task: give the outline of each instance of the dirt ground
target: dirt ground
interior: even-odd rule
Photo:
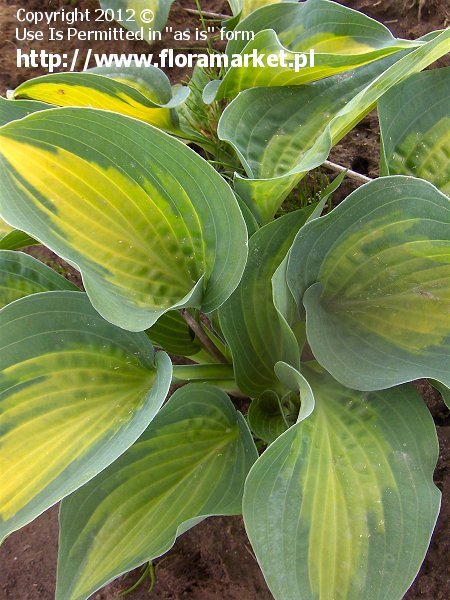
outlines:
[[[125,598],[131,600],[217,600],[268,600],[272,598],[261,574],[239,517],[208,519],[181,537],[166,555],[155,561],[156,582],[149,596],[147,580]],[[51,600],[54,593],[58,534],[57,511],[55,506],[26,527],[10,536],[0,550],[0,600]],[[440,456],[434,480],[444,494],[444,504],[427,557],[415,582],[405,596],[406,600],[445,600],[450,597],[450,584],[447,571],[450,487],[449,471],[450,445],[449,414],[437,393],[425,381],[417,384],[436,422],[440,445]],[[415,38],[435,29],[446,27],[450,21],[450,9],[446,0],[353,0],[341,3],[357,9],[383,22],[399,37]],[[14,39],[16,10],[20,7],[39,10],[62,7],[97,8],[96,0],[49,0],[0,0],[0,20],[2,32],[0,47],[0,94],[25,80],[44,73],[43,69],[16,69],[15,51],[17,47],[27,48],[26,42],[18,42]],[[376,115],[372,112],[332,151],[331,160],[370,176],[377,176],[379,153],[379,141]],[[169,24],[178,29],[199,27],[197,18],[187,13],[184,8],[195,8],[195,0],[180,0],[173,5]],[[94,600],[114,600],[139,579],[141,571],[137,570],[111,584],[93,596]],[[122,42],[97,42],[94,47],[97,52],[145,52],[149,49],[145,42]],[[57,42],[33,43],[32,48],[69,52],[78,46],[82,51],[93,44],[77,42],[60,47]],[[229,13],[228,4],[220,0],[201,0],[204,10]],[[174,83],[182,80],[187,74],[181,70],[172,70],[168,75]],[[344,197],[354,188],[349,180],[342,187],[339,197]],[[33,253],[46,261],[53,261],[50,255],[34,249]],[[166,39],[151,48],[156,52],[168,44]]]

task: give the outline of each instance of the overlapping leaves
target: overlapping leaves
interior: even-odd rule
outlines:
[[[299,366],[300,356],[297,340],[283,315],[276,308],[273,301],[272,278],[288,251],[298,231],[312,213],[312,207],[288,214],[263,227],[254,234],[250,240],[248,261],[241,281],[237,289],[219,311],[221,327],[232,352],[236,381],[241,391],[254,398],[268,389],[276,391],[280,388],[280,384],[274,372],[275,363],[282,360],[295,366]]]
[[[441,394],[443,400],[447,407],[448,408],[450,409],[450,388],[439,382],[434,380],[429,381],[433,387]]]
[[[26,246],[33,245],[38,243],[32,238],[28,235],[23,232],[16,230],[0,219],[0,250],[15,250]]]
[[[245,211],[252,235],[247,266],[247,231],[236,198],[218,174],[184,145],[133,117],[178,135],[209,117],[206,109],[195,115],[207,74],[197,71],[198,89],[193,103],[180,108],[185,91],[174,97],[167,79],[158,70],[131,70],[125,75],[120,71],[50,75],[19,86],[15,98],[30,97],[61,105],[93,106],[122,114],[82,108],[44,110],[49,105],[25,100],[0,101],[2,163],[0,212],[7,221],[0,232],[0,246],[15,247],[33,235],[80,269],[93,306],[120,329],[100,317],[82,292],[38,292],[74,288],[33,258],[14,252],[0,253],[0,305],[10,304],[0,311],[0,470],[7,474],[0,498],[0,530],[5,536],[69,493],[84,486],[63,502],[57,597],[82,600],[116,576],[164,553],[180,534],[210,514],[239,514],[244,482],[257,455],[248,428],[224,393],[205,384],[182,387],[153,419],[163,401],[171,379],[170,361],[164,353],[154,354],[148,339],[177,354],[194,356],[200,346],[176,309],[188,305],[209,312],[219,308],[220,326],[231,349],[234,364],[183,366],[172,381],[181,384],[200,371],[204,379],[254,396],[247,418],[253,433],[271,445],[253,466],[245,484],[244,513],[247,532],[276,600],[400,598],[410,584],[424,555],[439,506],[439,493],[431,481],[438,448],[430,416],[411,386],[376,391],[423,375],[444,394],[448,396],[450,351],[449,199],[429,183],[411,178],[388,177],[361,188],[328,216],[304,225],[314,208],[287,215],[259,229],[254,218]],[[292,68],[228,70],[223,81],[206,88],[205,97],[235,99],[222,116],[218,134],[235,148],[248,177],[235,176],[236,189],[261,223],[268,222],[297,181],[326,158],[331,147],[388,92],[380,104],[385,172],[421,174],[446,191],[448,69],[420,75],[394,86],[448,51],[449,31],[415,42],[397,40],[377,22],[326,0],[277,4],[255,11],[236,31],[257,31],[252,43],[230,42],[227,52],[286,52],[290,60],[313,46],[317,64],[296,74]],[[314,363],[300,366],[305,315],[308,342],[316,358],[333,376]],[[231,2],[235,16],[243,16],[266,2]],[[161,29],[171,1],[155,3],[156,27]],[[140,7],[139,2],[104,1],[114,8]],[[426,88],[435,90],[433,110],[426,111]]]
[[[235,37],[227,46],[227,54],[231,57],[239,53],[250,55],[255,52],[262,58],[270,54],[284,56],[284,63],[278,66],[254,65],[230,66],[217,90],[216,99],[233,98],[242,90],[255,87],[290,86],[307,83],[364,65],[405,48],[412,47],[418,43],[394,38],[388,29],[378,22],[358,12],[328,0],[308,0],[304,2],[279,2],[261,8],[239,23],[234,31]],[[299,53],[308,53],[312,49],[314,53],[314,64],[295,68]]]
[[[8,305],[0,311],[0,470],[2,479],[0,497],[0,538],[21,527],[59,500],[88,481],[123,453],[140,435],[155,415],[165,399],[171,380],[171,364],[167,355],[161,352],[155,356],[151,345],[145,333],[129,333],[104,321],[92,307],[84,292],[54,291],[27,296]]]
[[[108,110],[138,119],[175,134],[183,135],[180,129],[175,108],[183,103],[189,90],[181,85],[174,96],[168,77],[159,69],[151,65],[146,68],[130,67],[125,69],[113,68],[101,68],[82,73],[70,72],[49,74],[29,80],[22,84],[14,91],[13,99],[31,99],[58,106],[75,106],[97,108]],[[13,102],[10,110],[17,110],[23,102]]]
[[[69,281],[49,267],[30,256],[20,252],[16,252],[5,250],[0,250],[0,309],[12,302],[20,298],[33,294],[47,291],[62,290],[69,290],[76,291],[77,287]]]
[[[307,337],[315,357],[337,380],[350,387],[363,390],[381,389],[422,377],[432,377],[448,386],[450,374],[448,367],[450,359],[450,263],[450,199],[424,180],[400,176],[381,178],[359,188],[328,215],[306,224],[292,246],[288,267],[288,283],[300,309],[305,305],[307,321]]]
[[[244,482],[250,468],[258,456],[249,431],[241,414],[237,412],[224,392],[204,384],[191,384],[176,391],[139,440],[114,464],[77,492],[63,502],[61,512],[61,531],[57,591],[57,600],[83,600],[105,583],[118,575],[162,554],[174,543],[176,537],[210,514],[240,514]]]
[[[183,356],[192,356],[198,353],[202,347],[178,311],[169,311],[160,317],[156,323],[147,331],[149,337],[155,345],[159,346],[168,352],[172,354]]]
[[[0,126],[4,125],[9,122],[18,119],[20,119],[34,112],[47,109],[48,105],[42,102],[31,101],[29,100],[18,103],[0,96]]]
[[[20,119],[34,112],[46,109],[49,106],[41,102],[29,101],[24,101],[19,103],[0,97],[0,126],[4,125],[14,120]],[[23,232],[16,230],[0,218],[0,249],[5,250],[13,250],[36,244],[35,240]]]
[[[0,213],[8,222],[40,240],[59,255],[78,267],[82,274],[86,290],[93,304],[104,317],[123,328],[136,331],[148,328],[167,310],[182,305],[196,306],[208,313],[222,304],[238,284],[246,259],[246,227],[236,200],[228,185],[213,168],[181,142],[146,124],[113,113],[84,108],[61,108],[38,112],[1,128],[1,174]]]
[[[450,40],[450,31],[445,31],[422,43],[418,48],[388,57],[344,74],[303,86],[271,88],[266,87],[250,89],[243,92],[228,106],[220,119],[218,133],[220,138],[230,143],[235,148],[248,177],[235,176],[235,187],[240,196],[246,200],[261,222],[269,221],[293,186],[310,170],[320,165],[327,157],[331,149],[374,105],[379,98],[394,85],[411,74],[424,68],[449,50]]]
[[[342,600],[401,598],[416,574],[425,553],[439,509],[440,493],[433,483],[432,476],[438,453],[437,439],[431,416],[411,385],[368,395],[344,388],[318,367],[305,367],[303,372],[311,385],[315,398],[315,409],[310,415],[300,413],[299,421],[274,442],[256,462],[246,481],[243,508],[246,530],[269,587],[277,600],[310,600],[318,598],[334,598]]]

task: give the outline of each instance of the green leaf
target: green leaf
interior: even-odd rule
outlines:
[[[383,164],[382,171],[384,175],[394,175],[398,174],[411,175],[428,180],[445,193],[450,196],[450,67],[417,73],[389,91],[378,103],[378,111],[381,131]]]
[[[292,425],[296,422],[298,416],[299,408],[297,399],[291,394],[287,394],[282,398],[275,392],[271,390],[267,390],[258,397],[252,400],[248,410],[247,419],[250,428],[254,435],[270,444]]]
[[[234,30],[235,38],[228,43],[226,52],[230,58],[239,53],[250,55],[255,51],[259,56],[284,55],[284,64],[277,66],[255,66],[251,63],[229,67],[217,92],[216,100],[233,98],[242,90],[256,87],[275,86],[290,86],[303,84],[320,79],[367,64],[403,49],[413,47],[421,42],[395,39],[385,26],[357,11],[327,0],[308,0],[304,2],[278,2],[262,8],[240,22]],[[301,68],[294,68],[300,52],[309,55],[311,48],[314,52],[314,64],[306,67],[300,59]]]
[[[280,1],[285,2],[290,0],[228,0],[231,9],[234,16],[239,16],[240,18],[244,18],[254,11],[262,7],[270,4],[274,4]]]
[[[162,30],[166,24],[171,6],[174,0],[100,0],[100,6],[105,10],[114,11],[116,20],[124,27],[131,31],[138,32],[142,29],[142,38],[151,44],[154,40],[154,32],[158,32]],[[154,17],[152,19],[152,12]]]
[[[226,363],[210,363],[204,364],[181,364],[174,365],[173,369],[172,382],[179,385],[179,384],[195,382],[206,382],[218,386],[218,381],[232,385],[234,381],[233,365]]]
[[[228,185],[208,163],[179,141],[145,123],[109,112],[84,108],[59,108],[36,113],[1,128],[0,213],[9,223],[35,237],[81,271],[85,288],[95,308],[109,321],[125,329],[136,331],[147,329],[164,313],[173,308],[189,305],[210,312],[222,304],[238,285],[246,260],[246,226],[236,200]]]
[[[255,436],[270,444],[288,429],[288,424],[285,418],[279,395],[272,390],[267,390],[258,397],[252,400],[248,410],[247,419],[248,425]]]
[[[213,76],[212,71],[206,69],[196,64],[190,77],[187,83],[189,92],[184,102],[179,104],[176,109],[182,132],[182,137],[196,143],[196,145],[204,149],[209,155],[213,155],[219,162],[227,163],[231,160],[235,160],[234,155],[230,156],[225,150],[218,146],[216,133],[218,120],[223,108],[216,105],[212,107],[205,103],[203,97],[204,90],[207,85],[212,83],[211,78]]]
[[[5,250],[0,250],[0,309],[12,302],[20,298],[36,293],[55,290],[69,290],[76,291],[78,288],[73,284],[50,268],[34,258],[28,255],[22,253]]]
[[[142,433],[162,405],[171,381],[171,362],[165,353],[155,354],[146,335],[126,332],[103,320],[91,306],[85,294],[71,291],[54,291],[27,296],[0,310],[0,470],[2,477],[0,497],[0,539],[23,526],[58,501],[88,481],[121,455]]]
[[[274,305],[278,311],[287,322],[296,336],[300,352],[300,354],[306,341],[306,324],[304,320],[299,320],[299,312],[294,298],[287,283],[287,268],[289,257],[289,251],[274,273],[271,279]],[[342,172],[330,183],[326,187],[321,193],[321,198],[315,205],[310,206],[313,208],[308,217],[307,222],[320,216],[326,204],[332,196],[333,192],[337,189],[342,182],[345,176],[345,172]]]
[[[32,245],[38,245],[39,243],[24,232],[20,231],[8,226],[5,222],[0,219],[0,250],[15,250]]]
[[[295,366],[299,365],[300,359],[297,340],[282,314],[275,307],[272,293],[272,277],[287,253],[298,231],[310,215],[314,206],[285,215],[260,229],[250,238],[248,261],[239,286],[219,311],[219,316],[221,328],[232,354],[236,380],[240,391],[255,398],[268,389],[284,393],[273,369],[276,362],[282,360]]]
[[[297,422],[301,421],[305,419],[313,412],[315,405],[315,398],[308,380],[296,369],[290,365],[281,361],[275,364],[275,372],[280,381],[282,381],[287,388],[299,395],[300,403],[300,409],[298,412]]]
[[[446,386],[438,381],[434,380],[430,380],[431,385],[441,394],[443,400],[447,407],[448,408],[450,409],[450,391],[449,387]]]
[[[61,529],[56,599],[61,600],[83,600],[106,583],[121,574],[159,556],[168,550],[179,535],[207,516],[240,514],[244,481],[251,466],[257,458],[257,452],[242,415],[236,411],[224,392],[204,384],[192,384],[177,390],[136,443],[115,463],[62,503],[60,518]]]
[[[182,86],[173,98],[171,84],[166,75],[157,67],[149,67],[145,69],[131,67],[126,69],[101,68],[82,73],[72,72],[49,74],[32,79],[20,85],[15,91],[13,97],[17,99],[28,98],[63,107],[72,106],[88,107],[108,110],[144,121],[169,132],[182,135],[174,108],[183,103],[189,90]]]
[[[344,388],[323,371],[305,367],[304,371],[315,395],[316,407],[310,416],[289,429],[268,448],[252,468],[246,482],[243,505],[245,526],[256,555],[270,589],[277,600],[315,600],[329,598],[337,600],[400,600],[414,578],[424,557],[439,509],[440,493],[433,483],[432,477],[438,454],[438,445],[433,421],[422,400],[412,386],[407,385],[384,391],[366,394]]]
[[[202,96],[205,86],[211,81],[210,76],[204,69],[196,65],[188,82],[189,93],[185,102],[180,104],[177,108],[177,112],[183,129],[197,132],[197,136],[203,130],[207,130],[211,128],[210,115],[204,102]]]
[[[450,313],[448,309],[450,300],[450,199],[427,182],[409,177],[394,176],[377,179],[359,188],[328,215],[305,225],[292,246],[288,267],[288,283],[300,309],[302,302],[306,309],[308,341],[317,360],[340,382],[355,389],[370,390],[380,389],[422,377],[432,377],[449,386],[450,380]]]
[[[233,15],[236,16],[242,11],[243,0],[228,0],[228,3],[231,9]]]
[[[219,122],[218,135],[234,147],[246,172],[246,177],[235,174],[235,188],[240,197],[245,200],[262,223],[270,221],[286,196],[307,172],[323,163],[333,146],[349,132],[374,106],[377,100],[394,85],[411,74],[424,68],[449,50],[450,40],[450,29],[422,43],[420,47],[410,51],[405,51],[372,63],[350,72],[302,86],[254,88],[243,92],[225,109]]]
[[[168,352],[180,356],[192,356],[198,353],[202,348],[189,328],[187,324],[181,316],[178,311],[169,311],[160,317],[156,323],[147,331],[148,336],[155,345],[159,346]]]
[[[45,104],[40,102],[28,101],[18,102],[0,97],[0,126],[8,123],[14,120],[20,119],[34,112],[50,108]]]
[[[0,219],[0,244],[4,238],[12,232],[14,231],[14,229],[4,221]]]

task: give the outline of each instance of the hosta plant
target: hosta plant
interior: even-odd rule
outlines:
[[[416,41],[399,40],[373,19],[326,0],[308,0],[302,4],[279,2],[252,11],[252,3],[236,4],[237,10],[251,13],[235,27],[258,32],[248,46],[230,42],[227,52],[270,51],[298,52],[316,45],[316,66],[296,74],[292,69],[195,71],[188,85],[173,87],[157,68],[50,74],[24,83],[0,103],[1,225],[0,250],[0,529],[2,539],[61,500],[57,595],[58,600],[84,600],[112,579],[167,552],[181,534],[210,515],[243,515],[246,530],[272,595],[278,600],[400,600],[413,580],[425,555],[439,509],[440,495],[431,478],[439,450],[433,420],[411,381],[425,377],[448,398],[450,383],[450,322],[449,69],[419,72],[450,50],[450,31],[436,32]],[[326,160],[331,148],[377,104],[381,130],[381,177],[362,185],[332,210],[332,195],[342,176],[309,197],[302,179]],[[81,273],[83,290],[19,248],[44,244]]]

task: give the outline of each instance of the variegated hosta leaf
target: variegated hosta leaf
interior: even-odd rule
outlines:
[[[395,59],[391,57],[346,74],[331,77],[325,81],[319,81],[308,85],[292,87],[256,88],[242,92],[225,110],[219,122],[218,135],[234,147],[244,167],[249,181],[240,177],[235,178],[237,187],[250,202],[251,208],[266,213],[270,210],[270,218],[280,204],[280,195],[287,187],[291,187],[295,176],[292,172],[297,167],[307,169],[310,163],[315,165],[325,159],[334,140],[330,140],[329,126],[333,119],[357,93],[365,89],[373,80],[390,66]],[[262,188],[264,198],[260,199],[252,189]],[[276,194],[265,192],[267,187]],[[328,133],[324,140],[324,132]]]
[[[287,253],[297,233],[312,212],[313,206],[282,216],[260,229],[250,239],[248,261],[239,286],[219,311],[221,329],[232,352],[236,381],[240,390],[251,397],[258,396],[268,389],[282,393],[285,392],[273,370],[276,362],[282,360],[295,366],[299,366],[300,358],[298,344],[294,334],[283,316],[274,305],[271,279]]]
[[[55,291],[33,295],[13,302],[0,311],[0,471],[0,539],[26,524],[55,503],[88,481],[121,455],[142,433],[162,405],[171,381],[171,363],[167,355],[162,352],[155,354],[145,333],[130,333],[115,327],[101,318],[82,292]]]
[[[312,388],[317,403],[312,414],[289,429],[269,447],[254,465],[246,481],[243,505],[245,527],[267,582],[276,600],[315,600],[332,598],[336,600],[400,600],[416,575],[425,554],[439,509],[440,493],[433,483],[432,477],[438,454],[438,444],[432,419],[419,395],[411,385],[366,394],[345,388],[333,380],[325,371],[305,367],[304,372]]]
[[[191,384],[176,391],[136,443],[116,462],[76,493],[63,501],[60,516],[61,530],[58,569],[57,600],[83,600],[111,579],[164,553],[172,546],[177,536],[210,515],[240,514],[244,482],[250,468],[257,458],[257,452],[247,426],[241,414],[237,412],[224,392],[204,384]]]
[[[352,388],[364,390],[380,389],[422,377],[434,378],[449,386],[450,379],[450,199],[426,181],[405,176],[391,176],[372,181],[358,189],[328,215],[306,224],[297,237],[290,252],[287,277],[289,285],[298,305],[306,307],[308,340],[315,357],[338,381]]]
[[[331,76],[337,73],[350,70],[406,48],[413,47],[417,42],[396,39],[385,26],[361,13],[327,0],[308,0],[304,2],[279,2],[260,9],[238,24],[235,30],[235,40],[230,41],[227,47],[227,54],[230,58],[239,53],[250,55],[255,52],[262,57],[270,54],[284,56],[284,64],[277,66],[254,66],[251,62],[246,66],[230,66],[217,91],[216,99],[235,97],[242,90],[255,87],[297,85]],[[309,56],[310,49],[314,51],[314,65],[306,67],[296,54],[305,52]],[[296,61],[303,67],[295,68]]]
[[[445,193],[450,194],[450,67],[441,69],[435,69],[414,75],[392,89],[380,99],[378,106],[382,143],[382,154],[383,160],[382,175],[394,175],[398,174],[411,175],[428,180]]]
[[[143,39],[151,43],[155,40],[151,32],[161,31],[166,24],[171,6],[174,0],[100,0],[100,6],[105,10],[114,11],[116,20],[123,26],[131,31],[138,32],[142,27],[143,35]],[[154,17],[152,19],[152,12]]]
[[[99,69],[82,73],[72,72],[48,74],[28,81],[20,85],[15,91],[13,97],[17,99],[28,98],[59,106],[76,106],[105,109],[141,120],[172,133],[181,134],[175,108],[184,101],[188,92],[187,88],[181,87],[176,95],[172,98],[172,90],[168,77],[159,69],[151,66],[145,69],[138,68],[116,69]]]
[[[346,74],[337,75],[326,80],[302,86],[283,88],[258,88],[244,91],[226,108],[219,122],[218,132],[219,138],[227,141],[235,148],[246,171],[247,178],[235,175],[235,190],[249,205],[262,222],[269,221],[289,192],[308,171],[320,165],[327,157],[332,147],[361,119],[367,114],[381,96],[394,85],[412,73],[419,71],[447,52],[450,46],[450,29],[430,39],[417,49],[402,52],[367,65]]]
[[[69,290],[76,291],[78,288],[72,283],[57,273],[52,269],[29,255],[19,252],[15,252],[7,250],[0,250],[0,309],[12,302],[22,297],[41,292],[59,290]]]
[[[8,123],[14,120],[20,119],[34,112],[48,108],[47,105],[39,102],[25,101],[20,103],[0,97],[0,126]],[[4,222],[0,217],[0,249],[8,250],[12,250],[39,243],[23,232],[16,230]]]
[[[199,307],[208,313],[221,305],[236,287],[245,265],[247,232],[238,204],[228,185],[210,165],[182,143],[147,124],[109,112],[84,108],[59,108],[36,113],[0,128],[1,168],[0,214],[10,223],[38,239],[81,271],[86,290],[95,308],[108,320],[125,329],[137,331],[147,329],[167,310],[184,305]]]
[[[20,119],[34,112],[47,109],[49,108],[47,104],[33,101],[24,101],[19,103],[12,100],[0,97],[0,126],[4,125],[14,120]]]
[[[154,345],[159,346],[171,354],[175,354],[181,356],[191,356],[196,354],[200,351],[202,347],[191,332],[187,324],[181,316],[178,311],[169,311],[160,317],[156,323],[146,332]]]

